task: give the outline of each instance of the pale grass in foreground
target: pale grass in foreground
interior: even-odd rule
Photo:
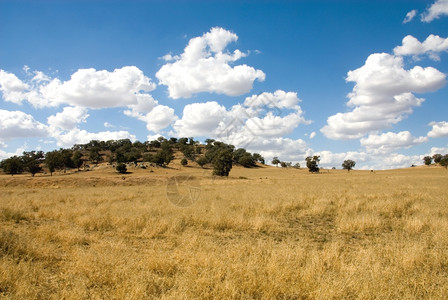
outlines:
[[[285,170],[268,167],[253,169],[233,169],[229,179],[211,179],[199,169],[184,167],[183,172],[195,173],[201,184],[201,196],[192,206],[185,208],[174,207],[166,198],[165,181],[178,171],[157,170],[153,173],[137,171],[123,178],[109,170],[50,177],[0,176],[0,298],[9,299],[238,299],[411,299],[420,298],[443,299],[448,293],[448,172],[441,168],[419,168],[381,172],[353,171],[332,171],[321,174],[310,174],[305,170]]]

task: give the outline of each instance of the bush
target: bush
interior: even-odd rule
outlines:
[[[188,163],[187,159],[185,158],[184,157],[181,161],[181,165],[184,166],[186,166]]]
[[[123,163],[119,163],[116,167],[116,169],[119,173],[124,174],[127,172],[127,168],[125,164]]]
[[[203,168],[203,166],[207,164],[208,161],[206,157],[204,156],[200,156],[202,157],[199,157],[196,161],[197,164]]]

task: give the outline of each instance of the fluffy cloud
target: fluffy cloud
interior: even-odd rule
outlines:
[[[48,127],[45,125],[35,120],[34,117],[23,112],[19,111],[12,111],[4,110],[0,109],[0,140],[8,140],[16,138],[43,137],[48,135]]]
[[[66,81],[62,81],[57,78],[50,80],[46,75],[41,72],[34,72],[35,76],[27,83],[24,83],[13,74],[0,70],[0,90],[2,91],[4,100],[18,104],[25,100],[34,106],[39,108],[59,106],[61,104],[67,104],[73,106],[92,108],[120,107],[122,106],[137,105],[142,102],[151,100],[150,96],[145,93],[154,90],[156,85],[135,66],[127,66],[120,69],[116,69],[111,72],[104,70],[98,71],[92,68],[88,69],[80,69],[71,75],[70,79]]]
[[[47,118],[47,123],[51,126],[61,129],[65,130],[69,130],[73,129],[80,123],[85,122],[88,117],[87,108],[77,107],[65,107],[62,112],[56,114]]]
[[[159,105],[152,110],[152,111],[147,114],[147,129],[151,131],[155,132],[159,131],[168,126],[172,123],[178,119],[178,118],[174,113],[174,109],[171,108],[167,106]]]
[[[346,105],[354,108],[351,112],[341,113],[331,116],[327,120],[327,125],[322,128],[321,132],[330,139],[354,139],[359,138],[370,132],[387,128],[400,121],[412,112],[412,108],[421,104],[425,99],[415,97],[412,93],[422,93],[436,90],[444,85],[446,76],[435,68],[429,67],[423,68],[418,66],[406,71],[403,66],[403,58],[384,53],[376,53],[369,56],[365,63],[361,68],[348,72],[347,81],[356,83],[354,89],[348,96],[349,100]]]
[[[20,104],[27,96],[25,92],[29,87],[29,85],[23,82],[13,74],[0,69],[0,90],[3,95],[3,99],[6,101],[12,102],[16,104]]]
[[[26,148],[27,147],[23,146],[16,149],[15,152],[8,152],[0,149],[0,160],[6,159],[13,156],[18,156],[22,155],[25,150],[26,152]]]
[[[416,15],[417,14],[417,10],[414,9],[414,10],[409,11],[406,15],[405,19],[403,20],[403,24],[405,24],[413,20],[413,19]]]
[[[441,38],[440,36],[431,34],[427,38],[423,43],[419,42],[416,38],[411,35],[404,37],[402,41],[402,46],[398,46],[394,48],[394,55],[413,55],[416,59],[420,55],[424,54],[428,54],[431,59],[436,60],[441,60],[438,54],[439,52],[448,51],[448,38]]]
[[[95,133],[88,132],[85,130],[80,130],[78,127],[67,132],[55,134],[53,137],[57,139],[57,145],[61,147],[70,147],[76,144],[84,144],[89,142],[92,140],[98,140],[102,141],[124,139],[129,139],[132,141],[136,141],[136,135],[131,134],[127,131],[106,131]]]
[[[229,114],[224,106],[221,105],[214,101],[209,102],[188,104],[184,107],[182,119],[176,121],[173,127],[175,129],[179,136],[207,136],[212,137],[216,135],[216,131],[221,123],[228,118]]]
[[[120,69],[116,69],[112,72],[104,70],[98,71],[92,68],[88,69],[81,69],[74,73],[68,81],[62,82],[58,79],[54,79],[46,85],[41,86],[40,90],[42,97],[51,103],[65,103],[76,106],[91,108],[119,107],[137,104],[141,97],[146,98],[148,95],[141,92],[148,92],[155,89],[155,84],[150,81],[150,78],[146,77],[141,70],[134,66],[127,66]]]
[[[176,121],[173,127],[179,136],[204,136],[221,139],[237,145],[242,141],[248,142],[258,136],[268,138],[282,136],[290,133],[300,124],[308,124],[298,103],[300,101],[296,93],[278,90],[274,93],[264,93],[252,96],[246,98],[243,105],[239,104],[232,107],[228,110],[217,102],[195,103],[187,105],[184,108],[182,119]]]
[[[444,121],[440,122],[432,122],[428,124],[431,126],[432,126],[432,130],[426,134],[429,136],[427,137],[436,138],[444,137],[448,136],[448,122]]]
[[[444,15],[448,15],[448,0],[438,0],[430,6],[421,16],[421,20],[424,22],[430,22]]]
[[[428,156],[426,155],[433,156],[435,154],[440,154],[445,155],[443,154],[448,154],[448,147],[432,147],[430,150],[430,152],[422,156]]]
[[[359,166],[359,163],[368,161],[369,156],[364,152],[352,152],[334,153],[330,151],[326,150],[324,151],[320,151],[312,154],[320,156],[320,166],[326,168],[336,167],[340,167],[344,160],[354,160]]]
[[[87,108],[96,109],[118,107],[127,107],[125,114],[146,122],[148,130],[156,132],[168,126],[178,118],[174,114],[174,110],[168,107],[159,105],[157,101],[148,93],[157,86],[136,67],[132,66],[127,66],[110,72],[105,70],[98,71],[92,68],[88,69],[80,69],[71,75],[70,80],[62,81],[57,78],[51,79],[40,71],[30,72],[28,67],[24,68],[26,73],[33,77],[25,83],[19,79],[13,74],[0,70],[0,90],[3,94],[4,100],[19,104],[26,100],[35,107],[41,108],[58,106],[62,104],[70,104],[62,112],[48,118],[48,123],[54,129],[71,130],[79,123],[84,122],[88,116]]]
[[[282,90],[278,90],[272,93],[265,92],[257,95],[253,95],[245,99],[244,104],[245,106],[249,107],[262,108],[266,107],[271,108],[276,108],[280,110],[283,108],[290,108],[299,109],[298,104],[300,100],[295,92],[286,92]]]
[[[307,156],[311,155],[312,151],[305,141],[301,139],[294,140],[294,139],[280,137],[267,139],[262,137],[257,137],[248,145],[247,150],[253,152],[259,153],[266,159],[266,163],[270,163],[275,156],[279,157],[280,160],[284,161],[297,162],[298,160],[302,165],[304,160]]]
[[[387,156],[382,153],[352,152],[334,153],[330,151],[319,151],[312,154],[320,155],[320,166],[324,168],[330,168],[335,167],[340,169],[344,160],[353,160],[357,163],[355,169],[368,170],[374,169],[381,170],[403,168],[407,168],[413,165],[418,165],[422,163],[422,156],[418,155],[410,155],[410,156],[397,153],[387,153]]]
[[[362,138],[360,141],[361,145],[365,147],[368,152],[375,153],[388,153],[404,148],[410,148],[411,146],[419,144],[428,141],[428,137],[421,137],[417,138],[413,137],[409,131],[404,131],[397,133],[389,132],[379,135],[370,135],[366,138]]]
[[[236,61],[248,55],[237,49],[232,53],[224,51],[228,44],[237,40],[239,36],[222,28],[216,27],[199,37],[192,38],[180,56],[165,55],[164,60],[174,60],[174,62],[166,64],[155,74],[161,84],[167,86],[170,98],[191,97],[194,93],[207,92],[236,96],[241,95],[250,91],[255,80],[264,81],[265,75],[261,70],[257,70],[252,67],[245,65],[232,66]]]

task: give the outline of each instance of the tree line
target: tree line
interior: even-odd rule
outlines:
[[[251,153],[242,148],[235,149],[235,146],[211,139],[205,140],[205,146],[191,138],[169,138],[159,137],[157,140],[142,142],[138,141],[132,142],[128,139],[104,141],[93,140],[85,144],[77,144],[70,148],[50,151],[46,153],[39,151],[23,152],[22,156],[14,156],[0,161],[0,166],[6,174],[14,175],[29,172],[33,176],[37,173],[43,172],[43,167],[47,168],[51,175],[57,170],[67,170],[75,168],[79,171],[81,167],[89,168],[88,162],[95,165],[106,160],[110,164],[115,166],[118,172],[123,173],[127,171],[126,164],[132,163],[145,162],[166,168],[174,158],[174,151],[179,151],[184,155],[180,163],[185,166],[190,162],[195,162],[203,168],[208,164],[212,165],[214,174],[220,176],[228,176],[233,164],[237,164],[247,168],[255,167],[257,163],[265,164],[264,158],[258,153]]]
[[[435,154],[431,157],[432,156],[425,156],[423,159],[424,164],[427,165],[431,165],[432,163],[437,164],[446,168],[448,167],[448,154],[443,155],[441,154]]]

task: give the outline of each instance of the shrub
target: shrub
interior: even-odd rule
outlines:
[[[116,169],[119,173],[124,174],[127,172],[127,168],[125,164],[123,163],[119,163],[116,167]]]

